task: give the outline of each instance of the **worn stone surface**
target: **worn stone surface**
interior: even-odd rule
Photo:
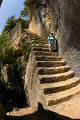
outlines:
[[[74,0],[62,0],[64,1],[60,1],[60,19],[58,31],[59,33],[58,37],[59,35],[59,41],[60,53],[65,57],[67,61],[70,65],[77,75],[80,75],[80,51],[79,47],[80,49],[80,39],[79,41],[80,35],[79,33],[80,29],[80,11],[79,13],[80,9],[80,1]]]

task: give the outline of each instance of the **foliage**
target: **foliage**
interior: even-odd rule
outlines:
[[[16,23],[16,21],[13,15],[12,17],[10,17],[7,21],[5,26],[4,31],[8,31],[8,32],[15,27]]]
[[[11,45],[11,41],[10,41],[8,36],[6,32],[3,32],[1,36],[0,34],[0,53],[1,51],[1,50],[6,49],[8,48],[6,47],[8,47]]]
[[[28,14],[27,10],[28,12],[28,9],[25,5],[24,8],[21,12],[21,17],[27,16]]]
[[[32,0],[26,0],[28,1],[25,0],[24,4],[24,8],[21,12],[21,17],[26,17],[24,16],[29,15],[29,11],[30,5]]]
[[[4,31],[1,36],[0,34],[0,62],[3,62],[3,58],[6,54],[6,51],[11,48],[11,42],[8,37],[8,36]]]
[[[31,49],[32,45],[32,43],[28,41],[27,40],[27,39],[20,41],[19,47],[18,49],[14,49],[11,45],[12,44],[11,41],[8,36],[6,32],[3,32],[1,36],[0,37],[0,74],[1,76],[1,68],[6,65],[8,65],[7,71],[8,79],[8,83],[5,83],[4,79],[0,77],[1,78],[0,83],[1,81],[0,90],[1,91],[5,91],[1,93],[0,100],[8,111],[10,110],[10,106],[12,110],[12,107],[16,107],[17,105],[17,107],[22,105],[22,102],[25,106],[26,102],[25,103],[26,99],[25,94],[23,89],[24,83],[24,77],[26,64],[26,60],[27,56],[29,53]]]
[[[20,45],[20,50],[22,51],[22,55],[23,53],[24,55],[31,50],[31,46],[30,42],[26,42],[25,40],[25,42],[21,42]]]
[[[19,19],[18,20],[21,25],[21,28],[24,29],[28,29],[29,27],[29,23],[28,16],[24,16]]]

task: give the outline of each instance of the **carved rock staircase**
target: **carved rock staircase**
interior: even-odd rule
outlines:
[[[39,102],[42,104],[45,109],[50,110],[54,112],[56,112],[62,115],[73,118],[80,118],[80,107],[79,109],[80,103],[80,78],[75,76],[75,75],[74,71],[71,70],[69,66],[66,65],[66,61],[62,59],[62,58],[59,54],[55,52],[55,53],[50,52],[48,46],[47,40],[43,41],[39,41],[39,43],[34,46],[33,47],[32,51],[34,58],[33,62],[35,65],[35,70],[33,70],[34,75],[32,76],[37,76],[32,78],[33,80],[34,78],[33,82],[31,81],[32,86],[31,88],[32,92],[30,92],[30,89],[28,89],[29,95],[30,98],[30,95],[32,100],[30,102],[32,107],[32,104],[35,104]],[[24,80],[28,81],[28,75],[26,75],[26,79]],[[27,72],[28,70],[30,75],[29,67],[28,65],[27,68]],[[35,75],[36,74],[38,75]],[[36,101],[38,102],[35,102]]]

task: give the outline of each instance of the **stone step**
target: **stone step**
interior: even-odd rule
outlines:
[[[41,56],[36,56],[35,60],[36,58],[36,61],[59,61],[63,58],[60,56],[54,56],[56,57],[52,56],[43,56],[39,55]]]
[[[68,66],[61,66],[59,67],[46,67],[48,68],[44,67],[39,67],[38,70],[38,74],[40,75],[44,75],[48,74],[48,75],[52,74],[56,74],[66,72],[70,70],[70,67]]]
[[[33,47],[33,51],[42,51],[49,52],[49,48],[45,48],[37,47]]]
[[[35,46],[35,44],[32,46],[39,47],[43,47],[41,48],[45,47],[43,48],[49,48],[49,44],[46,44],[41,43],[37,44]]]
[[[80,109],[79,111],[80,107],[80,94],[77,94],[75,95],[70,99],[66,101],[62,102],[59,103],[55,105],[47,106],[47,110],[49,110],[58,114],[62,116],[66,116],[66,119],[60,119],[63,120],[80,120]]]
[[[53,83],[61,81],[64,81],[71,78],[75,76],[75,75],[74,71],[70,70],[67,72],[58,74],[48,75],[39,75],[39,79],[40,81],[38,82],[43,83]]]
[[[22,108],[16,108],[18,109],[14,108],[13,111],[7,112],[6,114],[9,118],[9,116],[12,117],[16,116],[17,117],[24,116],[34,113],[35,111],[33,108],[29,107],[24,106],[26,107]],[[13,120],[11,119],[10,119],[8,120]],[[17,118],[17,120],[18,120],[18,119]]]
[[[50,94],[51,94],[62,91],[69,89],[73,87],[74,87],[80,83],[80,78],[78,77],[74,77],[70,79],[67,79],[69,80],[59,82],[51,83],[40,84],[40,87],[45,95]]]
[[[46,40],[41,40],[33,39],[35,40],[31,40],[33,41],[37,43],[37,44],[42,43],[44,44],[48,44],[48,41]]]
[[[38,41],[40,39],[37,37],[33,36],[29,37],[28,35],[28,40],[30,38],[31,41]]]
[[[52,53],[54,52],[50,52],[38,51],[34,51],[34,54],[40,56],[38,55],[49,56],[58,56],[60,55],[56,52]]]
[[[46,40],[39,40],[38,43],[41,43],[48,44],[48,41]]]
[[[37,65],[37,67],[52,67],[65,66],[66,65],[66,61],[64,60],[60,61],[36,61]]]
[[[71,99],[73,97],[75,96],[73,95],[76,95],[80,93],[80,84],[76,85],[78,86],[73,87],[70,89],[56,93],[52,94],[44,95],[47,107],[48,106],[55,105],[61,102],[67,101]]]

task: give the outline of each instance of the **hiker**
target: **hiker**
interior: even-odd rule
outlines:
[[[52,32],[48,37],[49,49],[51,52],[58,52],[57,41]]]

